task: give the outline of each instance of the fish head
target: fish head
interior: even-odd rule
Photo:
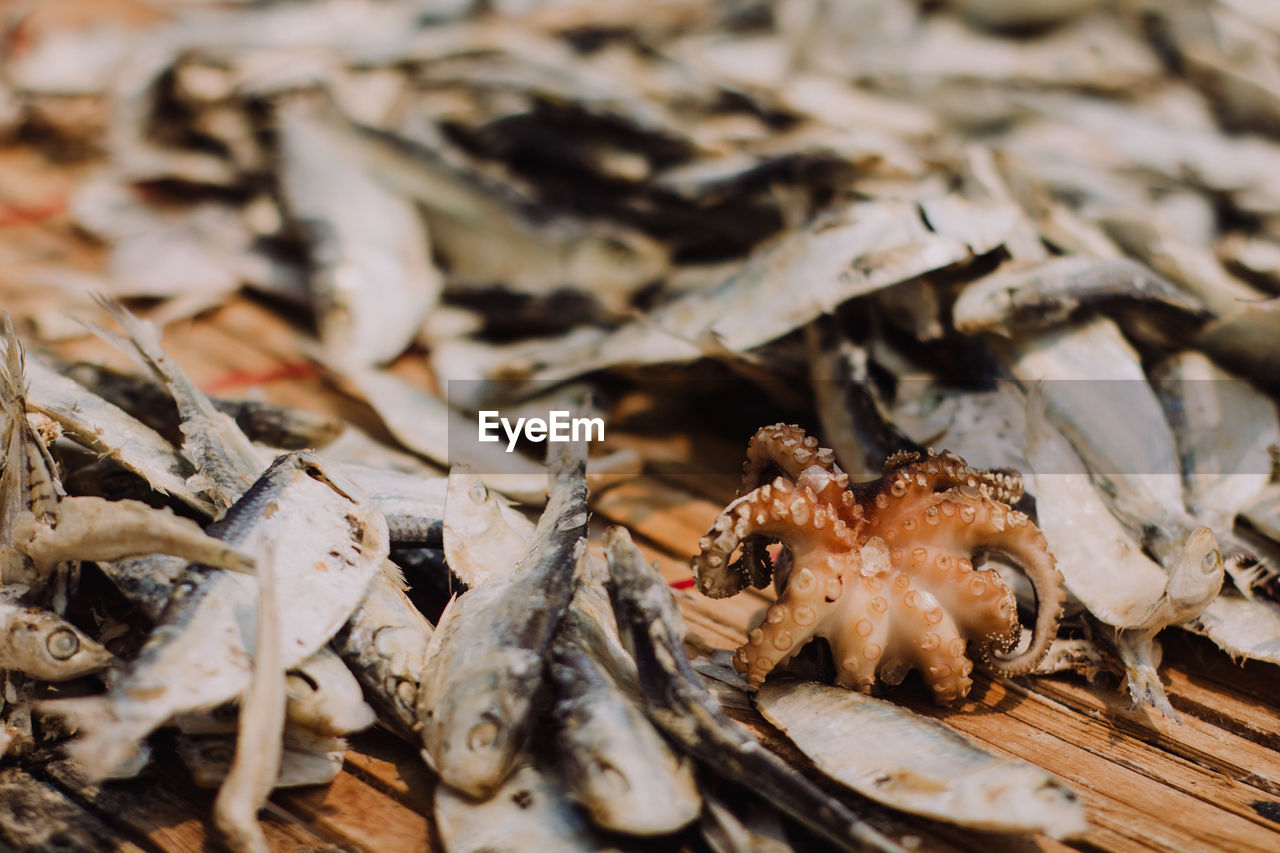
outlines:
[[[495,651],[493,664],[456,684],[426,712],[424,743],[441,778],[450,786],[478,798],[488,797],[508,776],[524,743],[530,720],[530,699],[540,675],[543,660],[530,651],[517,649]]]
[[[1174,621],[1185,621],[1195,617],[1220,591],[1224,577],[1223,559],[1215,536],[1208,527],[1201,526],[1192,531],[1170,570],[1165,592],[1176,613]]]
[[[100,670],[111,664],[113,655],[74,626],[51,613],[33,608],[24,608],[13,620],[7,643],[14,667],[33,677],[51,681],[69,680]]]

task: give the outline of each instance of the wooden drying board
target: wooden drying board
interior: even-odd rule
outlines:
[[[1069,781],[1082,796],[1093,828],[1087,836],[1066,845],[1043,837],[1017,842],[873,811],[879,826],[919,840],[920,849],[1174,851],[1218,849],[1268,851],[1280,849],[1280,672],[1261,662],[1238,667],[1203,639],[1174,631],[1166,632],[1163,676],[1180,723],[1131,712],[1111,681],[1091,687],[1070,676],[995,682],[979,674],[969,700],[956,709],[937,709],[907,683],[892,698],[947,724],[998,752],[1032,761]],[[274,793],[263,819],[273,850],[339,848],[390,853],[441,849],[430,816],[434,780],[412,747],[379,730],[354,737],[342,774],[330,786]],[[175,761],[160,761],[140,779],[87,788],[64,762],[0,771],[0,826],[22,824],[15,792],[51,803],[69,819],[66,840],[78,847],[156,851],[195,851],[213,847],[208,821],[213,793],[195,789]],[[229,395],[258,394],[271,400],[344,417],[376,436],[386,437],[372,411],[307,370],[295,344],[299,330],[255,301],[241,297],[209,315],[169,327],[164,340],[170,354],[202,385]],[[722,504],[727,477],[680,481],[644,476],[615,484],[593,496],[597,524],[625,523],[671,582],[688,579],[688,560]],[[21,286],[23,269],[51,261],[94,269],[96,254],[74,238],[63,216],[55,213],[0,224],[0,304],[21,317],[50,303],[48,296]],[[693,645],[732,648],[742,641],[746,624],[770,599],[757,591],[718,601],[678,591]],[[65,193],[66,174],[39,174],[40,164],[20,152],[0,152],[0,178],[20,171],[26,183],[11,183],[30,210],[38,209],[41,187]],[[93,339],[57,344],[58,353],[126,366],[128,360]],[[737,713],[767,744],[804,763],[778,734],[753,713]],[[412,354],[394,367],[409,379],[424,382],[427,373]]]

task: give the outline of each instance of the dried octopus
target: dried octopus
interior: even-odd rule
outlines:
[[[778,600],[733,659],[736,668],[755,686],[816,636],[829,641],[841,685],[868,693],[878,678],[888,684],[899,684],[911,668],[920,669],[936,700],[947,704],[968,695],[973,662],[965,655],[971,640],[983,662],[999,675],[1026,675],[1044,657],[1057,631],[1066,591],[1041,531],[1024,514],[1009,508],[1023,494],[1020,475],[972,469],[954,453],[891,455],[880,480],[852,485],[831,452],[797,427],[780,424],[760,429],[749,443],[741,493],[718,518],[692,562],[699,590],[712,597],[730,596],[749,584],[761,588],[775,572],[765,547],[773,539],[786,546],[775,566]],[[1029,647],[1013,656],[1022,632],[1014,597],[996,572],[974,570],[973,557],[984,552],[1002,552],[1025,570],[1037,595],[1038,611]],[[773,469],[781,472],[770,484],[764,478]],[[729,561],[740,546],[741,559]]]

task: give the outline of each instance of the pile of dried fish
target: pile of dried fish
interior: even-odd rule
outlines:
[[[620,527],[606,533],[607,561],[587,549],[586,442],[552,452],[549,499],[536,526],[462,465],[445,480],[419,480],[394,471],[353,467],[356,477],[315,451],[274,451],[254,442],[204,395],[160,347],[154,328],[113,303],[104,303],[125,332],[99,332],[138,359],[176,406],[182,442],[176,448],[85,386],[47,381],[8,326],[3,377],[5,426],[4,504],[11,513],[4,555],[1,661],[6,671],[5,753],[20,762],[62,748],[89,781],[135,776],[151,761],[150,736],[159,727],[174,727],[176,751],[198,784],[219,787],[212,822],[232,850],[267,849],[255,814],[275,787],[325,783],[342,768],[343,737],[375,721],[414,744],[441,780],[435,813],[448,850],[601,850],[599,829],[643,838],[681,833],[705,811],[694,762],[731,781],[751,780],[749,790],[841,849],[905,849],[858,813],[867,806],[854,795],[842,802],[767,750],[726,714],[687,658],[673,594]],[[948,798],[874,797],[889,806],[986,829],[1071,835],[1085,830],[1082,812],[1070,795],[1033,798],[1010,819],[997,792],[1027,773],[949,733],[944,736],[988,766],[983,779],[967,779],[973,805],[959,816]],[[96,466],[39,413],[49,393],[73,396],[66,436],[94,434],[97,442],[120,449],[113,484],[132,478],[131,495],[145,490],[145,466],[125,470],[124,458],[154,462],[147,450],[164,447],[185,473],[197,521],[127,498],[68,494],[59,472]],[[442,545],[437,571],[467,588],[451,597],[434,627],[408,599],[391,552]],[[747,832],[748,813],[720,802],[707,814],[706,843],[719,850],[728,825]],[[897,710],[892,737],[939,738],[938,726]],[[64,693],[49,684],[79,680],[76,690]],[[280,408],[271,421],[288,423],[288,411]],[[95,673],[106,692],[90,693]]]
[[[92,777],[133,774],[146,761],[149,734],[168,725],[198,779],[234,786],[218,816],[240,846],[261,845],[247,817],[270,786],[332,779],[347,735],[374,719],[412,743],[443,779],[436,816],[449,849],[593,847],[593,827],[636,835],[675,832],[698,816],[712,849],[748,849],[770,833],[692,767],[753,774],[759,795],[836,844],[892,847],[883,833],[764,752],[722,715],[685,662],[673,613],[620,533],[606,563],[588,549],[584,454],[554,458],[551,497],[537,526],[493,490],[535,506],[544,499],[544,466],[528,456],[466,441],[479,410],[564,403],[588,387],[604,415],[622,413],[620,388],[649,386],[656,398],[734,389],[742,411],[721,413],[736,445],[761,425],[757,409],[798,411],[855,482],[876,480],[882,460],[902,450],[950,449],[979,470],[1021,472],[1026,492],[1014,508],[1034,518],[1065,579],[1067,619],[1040,670],[1119,671],[1133,703],[1175,715],[1158,675],[1164,629],[1198,631],[1232,656],[1280,663],[1280,383],[1280,16],[1265,0],[847,0],[676,0],[655,4],[577,0],[302,0],[236,4],[187,1],[138,20],[55,27],[17,4],[0,12],[0,132],[88,164],[68,203],[71,221],[105,253],[100,272],[22,256],[21,286],[51,295],[19,319],[46,344],[88,333],[65,314],[116,321],[125,333],[98,330],[140,365],[139,376],[23,351],[9,329],[0,366],[4,466],[0,481],[0,754],[19,759],[61,734],[55,716],[81,733],[69,748]],[[148,300],[161,324],[221,306],[243,287],[316,331],[298,347],[372,407],[405,454],[336,423],[273,406],[210,400],[160,348],[158,332],[99,296]],[[996,768],[1046,795],[978,817],[946,787],[987,767],[956,744],[933,797],[876,780],[856,761],[829,772],[873,800],[990,829],[1001,812],[1017,814],[1007,831],[1078,832],[1082,819],[1054,782],[1027,781],[1026,767]],[[808,689],[783,694],[767,683],[760,706],[807,751],[823,734],[811,716],[828,703],[928,745],[946,737],[877,706]],[[442,598],[437,627],[405,595],[400,565]],[[424,359],[435,379],[431,393],[390,369],[401,358]],[[1036,601],[1016,568],[989,557],[1027,613]],[[270,742],[256,767],[229,759]],[[503,811],[517,791],[538,808]]]

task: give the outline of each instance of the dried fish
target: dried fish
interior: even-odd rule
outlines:
[[[333,647],[364,687],[369,700],[377,710],[381,724],[406,740],[416,743],[417,703],[420,681],[427,669],[428,651],[434,627],[405,595],[394,564],[384,563],[370,583],[364,598],[347,623],[332,640]]]
[[[44,523],[51,523],[57,518],[59,498],[62,492],[55,464],[45,443],[28,419],[25,402],[23,356],[10,318],[6,313],[4,334],[6,343],[5,357],[0,366],[0,450],[5,461],[0,481],[0,584],[21,584],[35,602],[53,600],[56,612],[65,612],[74,570],[73,566],[37,563],[17,546],[18,537],[13,525],[22,517],[31,516]]]
[[[863,795],[894,808],[969,827],[1003,833],[1044,833],[1055,839],[1082,835],[1088,828],[1082,803],[1065,783],[1032,764],[995,756],[938,721],[925,718],[887,701],[856,692],[822,684],[769,681],[754,697],[761,714],[789,737],[825,773]]]
[[[151,639],[106,695],[50,701],[46,710],[70,717],[83,734],[69,749],[90,776],[100,778],[127,759],[141,739],[178,712],[210,707],[239,695],[248,686],[258,584],[250,574],[211,570],[195,564],[188,568]],[[316,652],[349,618],[388,550],[385,523],[348,480],[313,453],[297,452],[281,457],[210,532],[244,550],[263,540],[288,541],[290,549],[278,551],[276,569],[282,596],[291,603],[281,614],[282,666],[292,668]]]
[[[443,542],[446,560],[452,572],[470,588],[512,576],[516,570],[517,564],[534,536],[534,524],[510,506],[507,501],[490,490],[481,478],[464,465],[455,465],[449,475],[443,521]]]
[[[1191,624],[1192,629],[1206,636],[1235,659],[1256,659],[1280,664],[1280,607],[1272,602],[1256,598],[1251,600],[1229,591],[1225,591],[1206,606]]]
[[[517,378],[563,380],[608,366],[656,364],[745,351],[782,336],[848,300],[969,259],[972,250],[960,239],[930,231],[914,205],[888,201],[855,203],[757,250],[736,272],[709,290],[692,292],[658,307],[649,315],[613,330],[579,329],[559,339],[496,349],[469,374],[450,378]]]
[[[1127,259],[1099,259],[1068,256],[1049,259],[1029,268],[1002,270],[966,285],[953,307],[953,322],[957,330],[965,334],[1018,331],[1042,328],[1064,322],[1083,310],[1130,304],[1149,310],[1162,310],[1170,319],[1192,324],[1209,318],[1208,312],[1194,299],[1143,266]]]
[[[376,719],[373,709],[365,702],[360,684],[339,656],[326,645],[286,674],[286,716],[290,725],[303,727],[322,736],[345,735],[363,730],[373,725]]]
[[[1159,396],[1178,445],[1189,510],[1216,530],[1230,531],[1233,516],[1268,483],[1271,466],[1267,446],[1280,443],[1280,421],[1275,404],[1247,383],[1220,369],[1201,353],[1188,351],[1172,355],[1152,370],[1152,385]]]
[[[255,818],[269,795],[280,772],[286,700],[284,667],[282,663],[280,613],[283,602],[278,598],[276,569],[279,541],[259,540],[257,552],[258,601],[252,678],[242,698],[234,759],[214,801],[213,822],[224,842],[233,852],[248,851],[263,853],[269,849],[262,829]]]
[[[675,755],[630,696],[640,697],[634,671],[627,673],[628,689],[624,690],[609,668],[610,654],[602,627],[580,607],[572,607],[552,644],[550,675],[558,696],[552,713],[556,723],[561,768],[570,797],[584,806],[596,826],[633,835],[659,835],[676,831],[697,818],[702,805],[690,764]]]
[[[610,599],[626,642],[636,662],[649,718],[679,746],[716,773],[732,781],[749,780],[754,791],[792,817],[842,849],[897,851],[905,849],[887,838],[768,751],[745,730],[726,717],[690,665],[683,648],[683,629],[669,589],[654,569],[648,565],[623,528],[612,528],[605,534],[610,570],[608,585]]]
[[[28,356],[25,361],[25,374],[30,384],[27,399],[29,407],[56,420],[66,435],[85,447],[113,460],[141,477],[154,489],[163,494],[170,495],[203,514],[212,515],[213,509],[209,501],[187,485],[187,480],[194,472],[194,467],[154,430],[34,357]]]
[[[1165,561],[1172,558],[1195,525],[1185,509],[1176,443],[1159,402],[1149,385],[1139,357],[1110,318],[1096,317],[1080,323],[1048,330],[1034,337],[1018,336],[1001,351],[1011,373],[1024,385],[1039,383],[1050,419],[1072,443],[1109,495],[1111,508],[1131,529],[1148,534],[1146,544]],[[1038,473],[1075,472],[1076,466],[1064,461],[1064,468],[1036,467]]]
[[[1223,580],[1223,562],[1214,537],[1208,527],[1195,528],[1169,563],[1168,573],[1144,554],[1109,510],[1091,483],[1086,468],[1064,438],[1045,421],[1043,412],[1034,408],[1028,419],[1026,456],[1030,466],[1027,489],[1036,495],[1038,521],[1070,591],[1101,621],[1116,628],[1116,642],[1126,665],[1130,693],[1135,703],[1149,702],[1170,717],[1175,716],[1154,669],[1159,655],[1154,636],[1163,626],[1191,621],[1217,595]]]
[[[39,608],[22,605],[12,586],[6,585],[0,592],[0,670],[16,670],[32,677],[48,681],[64,681],[102,670],[112,662],[113,657],[108,651],[77,628],[53,613]]]
[[[251,559],[226,543],[207,535],[195,522],[176,515],[167,508],[158,509],[132,500],[111,501],[95,497],[66,497],[57,502],[54,518],[43,519],[32,512],[21,513],[10,523],[15,545],[39,567],[48,567],[78,559],[107,561],[153,553],[171,554],[187,560],[234,571],[250,571],[254,565]]]
[[[345,429],[341,421],[294,407],[282,406],[259,400],[235,400],[210,397],[211,402],[218,410],[232,418],[248,438],[255,442],[284,450],[321,449],[336,439]],[[164,386],[142,375],[119,371],[88,362],[79,362],[65,366],[63,373],[115,405],[131,413],[156,431],[180,441],[179,418],[173,399]]]
[[[263,458],[233,420],[216,409],[179,366],[167,357],[160,346],[159,334],[154,326],[137,318],[116,302],[104,300],[99,304],[127,331],[125,337],[103,329],[95,329],[101,336],[134,359],[168,387],[176,402],[182,419],[183,453],[196,467],[195,481],[199,491],[205,492],[219,507],[228,508],[253,482],[256,476],[266,466]]]
[[[544,662],[554,635],[570,603],[586,553],[585,538],[587,519],[584,441],[550,446],[551,494],[520,568],[513,578],[477,586],[452,601],[439,621],[427,656],[433,661],[422,683],[418,703],[425,757],[447,784],[478,798],[490,795],[510,773],[530,731],[532,703],[544,682]],[[506,625],[505,632],[493,632],[494,624]]]
[[[476,174],[462,173],[419,142],[349,125],[333,128],[335,140],[341,139],[344,154],[362,163],[388,185],[420,202],[426,210],[432,236],[448,267],[449,287],[486,287],[498,283],[514,291],[546,296],[559,289],[581,290],[614,311],[626,308],[633,293],[659,277],[668,264],[664,246],[631,228],[590,223],[565,216],[553,216],[514,197]]]
[[[285,725],[279,771],[272,788],[282,788],[328,784],[341,772],[347,744],[342,738],[317,736],[306,729]],[[179,757],[187,767],[195,784],[203,788],[217,788],[226,780],[235,752],[235,737],[226,735],[179,735],[175,740],[175,748]]]
[[[443,542],[446,492],[447,480],[442,477],[426,477],[364,466],[346,465],[344,470],[378,508],[387,521],[391,542],[396,546],[440,547]]]
[[[553,850],[565,853],[620,853],[617,847],[595,836],[584,819],[547,772],[530,764],[526,764],[510,772],[491,797],[478,801],[445,785],[436,788],[434,813],[441,838],[448,853],[540,853]]]
[[[413,204],[377,181],[366,167],[348,154],[342,138],[309,100],[296,97],[275,106],[281,160],[280,183],[292,217],[306,233],[312,265],[311,286],[321,339],[335,361],[363,366],[391,361],[409,345],[441,293],[441,276],[432,263],[430,240]]]

